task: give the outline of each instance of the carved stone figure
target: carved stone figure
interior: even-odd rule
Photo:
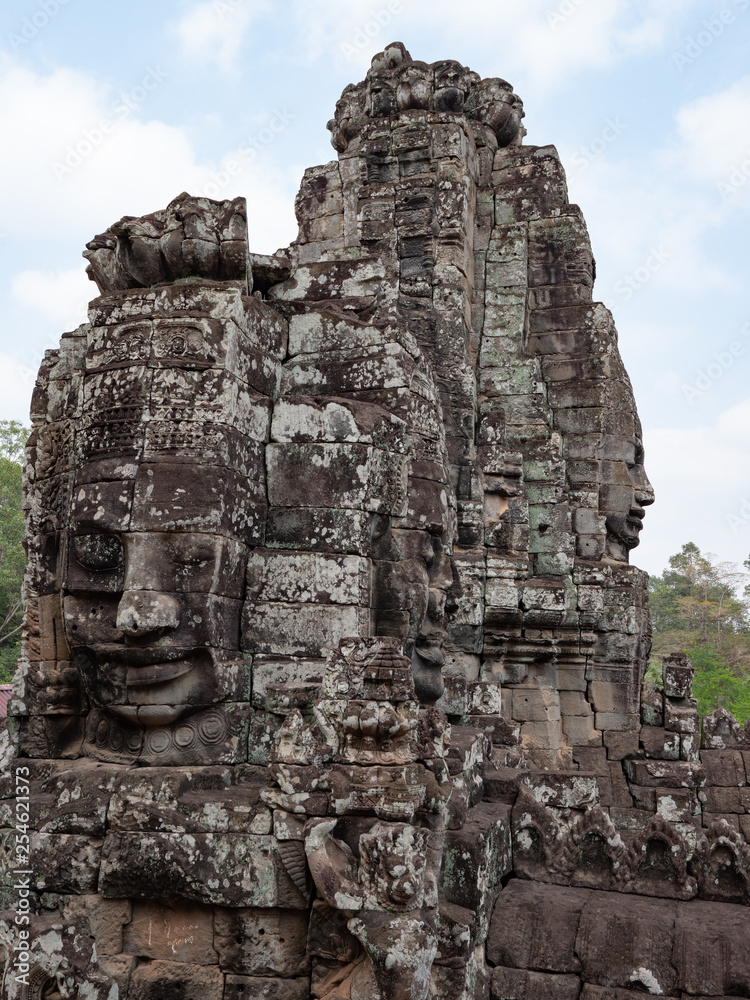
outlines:
[[[178,196],[164,211],[118,222],[87,245],[88,272],[99,288],[86,323],[45,356],[34,394],[25,473],[28,552],[25,631],[10,718],[0,732],[0,938],[5,996],[85,997],[89,1000],[239,1000],[498,1000],[502,997],[557,996],[598,1000],[630,992],[702,997],[747,995],[749,734],[724,712],[699,723],[687,658],[665,657],[661,687],[642,683],[651,648],[645,575],[628,563],[654,495],[645,472],[641,429],[610,312],[593,299],[594,261],[581,211],[570,203],[555,147],[524,146],[523,104],[504,79],[483,79],[453,60],[422,64],[396,42],[375,57],[365,80],[346,88],[328,125],[338,160],[306,171],[296,200],[299,238],[274,256],[250,252],[245,203]],[[28,882],[29,937],[17,934],[18,871]],[[18,798],[28,798],[27,842],[11,830]],[[17,976],[18,944],[28,949],[29,982]]]

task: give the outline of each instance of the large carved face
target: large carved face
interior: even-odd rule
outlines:
[[[497,137],[499,146],[503,147],[509,145],[518,135],[521,128],[521,120],[524,116],[523,105],[520,99],[513,93],[511,85],[500,79],[495,78],[482,81],[473,87],[466,106],[469,114],[490,127]]]
[[[479,81],[478,76],[453,60],[434,63],[434,93],[433,102],[435,111],[445,111],[458,112],[462,111],[471,84]]]
[[[615,445],[616,460],[601,463],[604,483],[601,489],[601,503],[606,516],[609,554],[619,559],[627,559],[627,553],[639,544],[639,537],[645,514],[645,507],[654,503],[654,491],[648,479],[644,465],[644,452],[640,422],[636,418],[634,432],[631,437],[617,439]]]
[[[145,530],[151,498],[161,497],[157,504],[190,492],[198,480],[209,478],[216,470],[199,466],[138,466],[133,479],[82,485],[77,490],[68,530],[64,607],[67,634],[90,701],[125,721],[149,726],[170,724],[193,708],[236,698],[242,675],[238,663],[239,629],[246,547],[235,538],[205,529],[185,532]]]
[[[246,687],[240,660],[240,624],[248,544],[257,541],[259,510],[266,498],[262,477],[262,450],[269,407],[252,399],[240,380],[215,360],[231,348],[229,332],[197,317],[182,321],[159,320],[94,329],[90,339],[83,395],[83,415],[75,435],[79,460],[71,504],[63,519],[64,560],[63,607],[66,634],[91,704],[124,722],[147,727],[168,725],[199,707],[244,700]]]

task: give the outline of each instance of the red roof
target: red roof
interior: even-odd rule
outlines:
[[[0,684],[0,718],[6,717],[8,704],[11,698],[12,690],[12,685],[8,684]]]

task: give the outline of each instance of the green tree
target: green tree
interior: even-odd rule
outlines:
[[[696,672],[693,688],[700,714],[704,715],[719,707],[729,709],[741,723],[750,718],[750,587],[745,587],[741,598],[738,594],[747,575],[730,563],[721,563],[710,553],[702,553],[696,544],[689,542],[669,560],[669,568],[660,576],[652,577],[649,586],[653,633],[653,651],[656,656],[683,648],[691,658]],[[656,665],[652,663],[647,677],[655,679]],[[744,566],[750,570],[750,557]]]
[[[750,679],[736,675],[723,660],[720,652],[713,646],[702,646],[691,649],[689,654],[695,670],[693,693],[697,701],[699,713],[702,717],[718,708],[724,708],[730,711],[740,723],[745,723],[750,717]]]
[[[691,542],[683,545],[681,552],[669,558],[669,568],[660,576],[651,577],[649,588],[655,653],[664,653],[676,648],[703,645],[715,645],[732,668],[750,669],[750,606],[746,597],[738,598],[738,591],[746,576],[733,563],[717,562],[711,553],[704,554]]]
[[[0,421],[0,682],[8,682],[11,678],[20,650],[20,638],[23,610],[21,593],[22,583],[26,562],[23,546],[24,526],[22,503],[22,470],[20,461],[29,431],[16,421]]]
[[[30,431],[18,421],[2,420],[0,424],[0,456],[7,459],[20,464],[23,458],[24,450]]]

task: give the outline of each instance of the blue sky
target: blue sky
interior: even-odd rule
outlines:
[[[84,276],[84,243],[122,216],[159,210],[180,191],[248,199],[251,249],[264,253],[286,245],[297,235],[292,203],[304,168],[334,158],[325,125],[345,84],[362,79],[372,55],[397,38],[419,59],[455,58],[483,75],[506,77],[525,101],[528,143],[557,145],[567,170],[571,199],[583,206],[599,267],[595,295],[613,310],[645,430],[647,468],[657,494],[633,562],[656,573],[686,540],[739,564],[750,554],[750,297],[748,290],[750,199],[750,0],[465,0],[461,5],[440,0],[173,0],[103,3],[99,0],[10,0],[0,12],[0,232],[0,418],[26,420],[33,376],[44,350],[85,319],[85,305],[96,289]]]

